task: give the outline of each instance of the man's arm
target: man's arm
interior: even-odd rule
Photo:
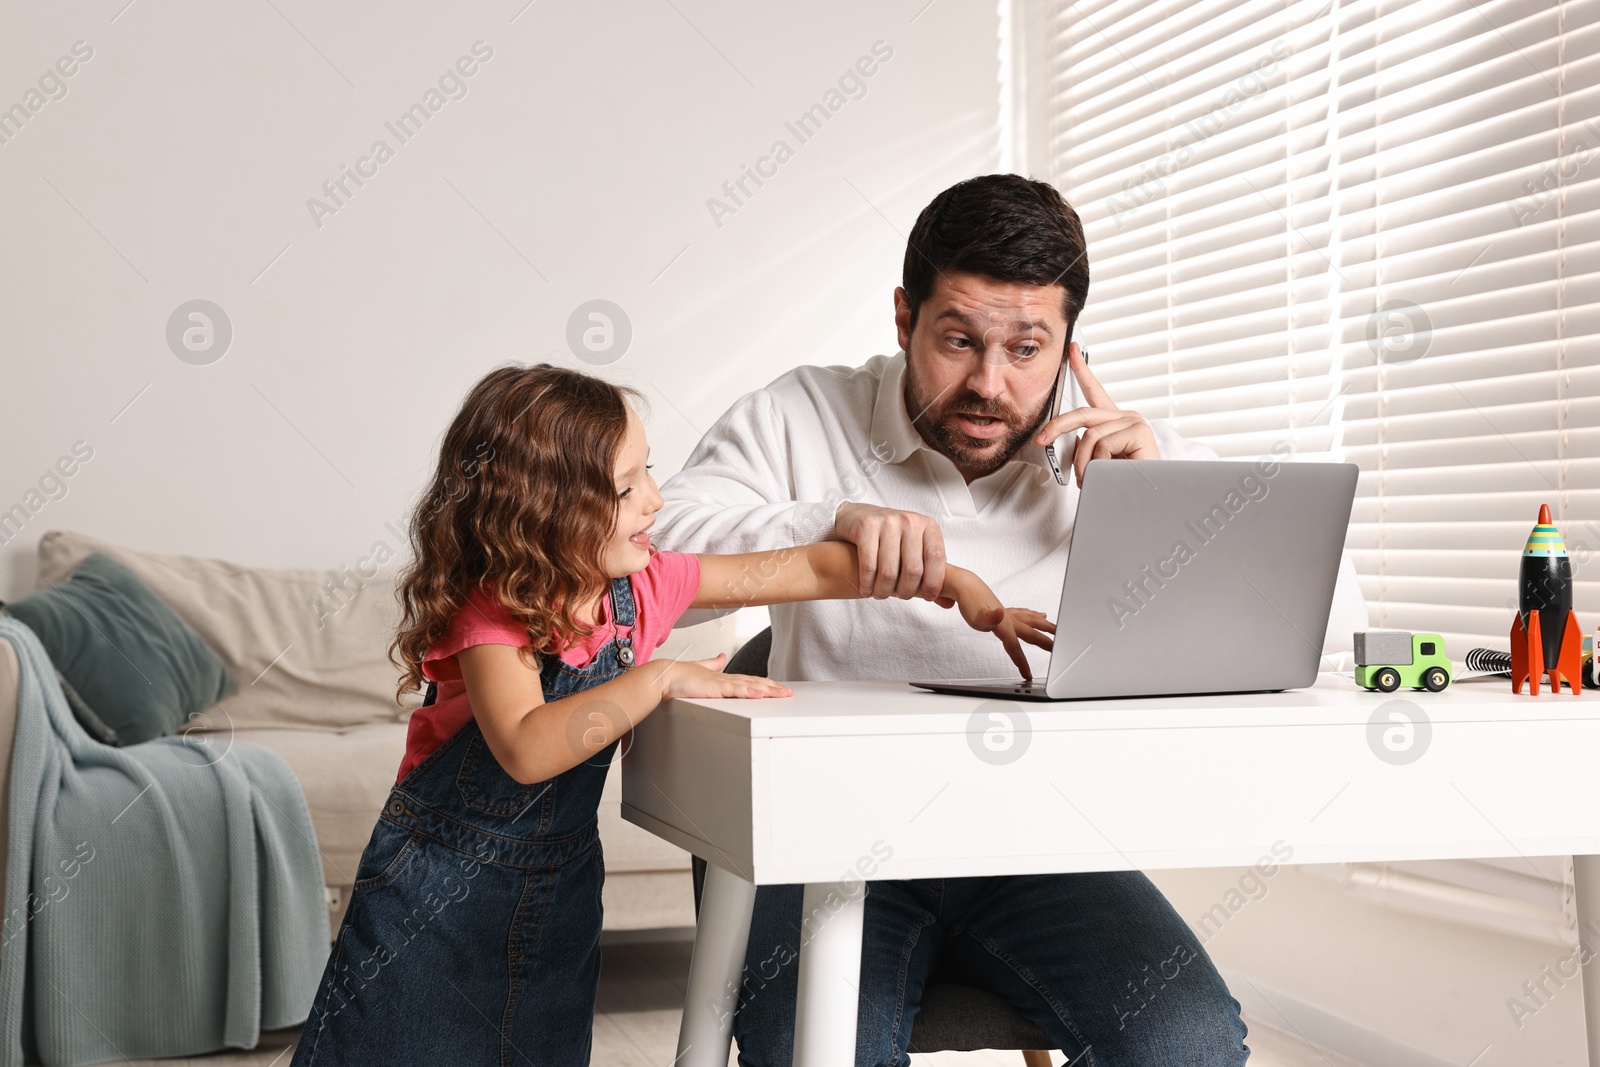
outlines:
[[[941,588],[945,575],[945,546],[939,524],[929,515],[844,499],[797,501],[791,451],[794,432],[769,388],[749,393],[734,404],[702,438],[682,470],[661,487],[666,502],[657,521],[657,539],[665,548],[692,553],[749,553],[838,539],[858,546],[858,585],[876,599],[930,597]],[[1177,458],[1216,458],[1210,449],[1181,439],[1160,421],[1147,426],[1156,454]],[[706,621],[707,612],[695,609],[679,625]],[[811,448],[831,448],[828,440],[818,440]]]
[[[769,392],[763,388],[741,398],[706,432],[681,471],[661,486],[665,502],[657,519],[657,538],[666,548],[687,553],[747,553],[813,543],[830,538],[834,531],[833,507],[822,501],[795,501],[782,418]]]
[[[945,581],[945,549],[941,530],[930,516],[843,499],[796,501],[788,425],[771,393],[763,388],[743,397],[707,432],[682,469],[661,487],[665,502],[657,522],[658,540],[672,550],[696,553],[746,553],[815,543],[833,538],[859,546],[857,585],[876,599],[935,597]],[[705,621],[698,610],[682,624]],[[813,447],[825,450],[831,442],[819,439]]]

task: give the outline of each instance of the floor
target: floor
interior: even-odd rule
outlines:
[[[666,1067],[673,1062],[684,987],[688,969],[690,942],[681,940],[611,944],[606,947],[594,1034],[592,1062],[610,1067]],[[1361,1066],[1250,1020],[1251,1067],[1357,1067]],[[223,1054],[182,1060],[140,1061],[135,1067],[158,1063],[162,1067],[287,1067],[295,1034],[291,1031],[264,1036],[261,1048],[246,1054]],[[914,1067],[1022,1067],[1020,1052],[969,1052],[913,1056]],[[1060,1067],[1066,1057],[1057,1054],[1053,1061]]]
[[[607,947],[595,1027],[593,1062],[614,1067],[664,1067],[672,1062],[676,1047],[677,1029],[689,958],[689,942],[670,942],[611,945]],[[1250,1067],[1356,1067],[1360,1065],[1249,1020]],[[914,1067],[1023,1067],[1020,1052],[989,1052],[923,1054],[911,1057]],[[1058,1053],[1052,1061],[1060,1067],[1066,1058]]]

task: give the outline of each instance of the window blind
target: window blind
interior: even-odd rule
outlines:
[[[1233,458],[1265,455],[1281,440],[1300,458],[1350,460],[1362,469],[1348,539],[1375,627],[1441,633],[1458,664],[1470,647],[1507,648],[1521,548],[1542,503],[1549,503],[1573,556],[1579,619],[1592,629],[1600,600],[1600,482],[1600,0],[1553,3],[1423,0],[1051,0],[1031,15],[1048,46],[1027,49],[1039,146],[1027,163],[1063,191],[1085,222],[1093,281],[1082,323],[1094,370],[1116,399]]]

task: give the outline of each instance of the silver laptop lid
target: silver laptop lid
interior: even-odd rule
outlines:
[[[1358,473],[1355,464],[1264,461],[1147,461],[1092,462],[1086,468],[1064,580],[1046,692],[1053,698],[1247,691],[1303,687],[1315,682]]]

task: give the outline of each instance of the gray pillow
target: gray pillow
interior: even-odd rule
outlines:
[[[102,743],[114,746],[120,744],[116,732],[106,725],[81,697],[58,668],[55,673],[69,707],[80,726],[91,736]]]
[[[128,745],[176,733],[195,715],[206,710],[238,688],[222,661],[187,623],[125,567],[99,552],[84,558],[67,580],[5,605],[7,612],[31,628],[84,709],[75,712],[84,723],[84,711],[101,726],[84,724],[87,732],[104,740],[108,731],[116,744]]]
[[[59,670],[55,668],[54,673],[69,707],[78,723],[90,736],[104,744],[115,746],[119,743],[115,732],[103,723],[95,712],[86,704]],[[0,602],[0,616],[8,616],[4,602]]]

